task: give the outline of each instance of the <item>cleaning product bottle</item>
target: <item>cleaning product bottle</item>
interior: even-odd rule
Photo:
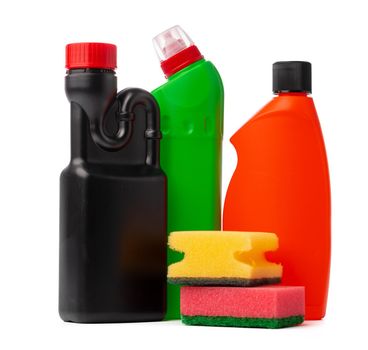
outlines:
[[[309,95],[311,91],[311,64],[307,62],[293,61],[289,62],[276,62],[273,66],[273,90],[276,96],[240,129],[231,139],[238,155],[238,164],[227,191],[224,209],[224,230],[260,231],[277,233],[279,240],[279,248],[276,252],[268,253],[270,260],[283,263],[283,284],[306,286],[306,319],[322,319],[325,314],[328,290],[330,261],[330,188],[328,166],[323,137],[313,100]]]
[[[59,312],[62,320],[82,323],[99,322],[153,321],[163,319],[166,305],[166,244],[167,240],[166,215],[166,178],[160,167],[160,139],[159,108],[151,94],[141,89],[131,88],[117,93],[116,64],[116,45],[101,43],[80,43],[66,45],[66,67],[65,90],[71,105],[71,161],[61,175],[60,182],[60,246],[59,287]]]
[[[161,144],[161,159],[163,169],[168,177],[168,232],[186,230],[219,230],[221,226],[221,160],[223,125],[223,105],[224,101],[222,81],[218,72],[212,63],[204,59],[202,55],[185,32],[179,26],[175,26],[156,36],[153,41],[160,60],[162,69],[168,79],[166,83],[156,89],[152,92],[159,104],[161,112],[161,121],[163,137]],[[178,286],[168,285],[168,301],[166,319],[176,319],[180,317],[179,302],[179,295],[180,291]],[[179,253],[168,250],[168,264],[175,262],[181,258]]]

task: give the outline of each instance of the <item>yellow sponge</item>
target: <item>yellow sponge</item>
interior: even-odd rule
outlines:
[[[251,232],[216,231],[182,231],[180,232],[172,232],[169,237],[169,245],[171,249],[186,253],[182,261],[172,264],[168,268],[168,281],[173,284],[188,285],[213,285],[222,286],[226,285],[241,286],[252,286],[277,283],[281,281],[282,265],[273,263],[267,261],[264,255],[265,251],[272,251],[278,249],[278,238],[274,233]]]

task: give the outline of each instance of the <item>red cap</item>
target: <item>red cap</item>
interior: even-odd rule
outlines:
[[[192,45],[169,58],[161,62],[161,67],[166,76],[169,77],[179,71],[183,69],[189,65],[203,58],[203,56],[195,45]]]
[[[75,43],[66,45],[66,63],[65,67],[68,69],[79,68],[91,68],[110,69],[114,70],[117,66],[117,48],[114,44],[98,43]]]

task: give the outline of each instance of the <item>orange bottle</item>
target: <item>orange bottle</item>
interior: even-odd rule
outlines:
[[[269,259],[284,264],[283,284],[306,286],[306,319],[322,319],[326,311],[330,264],[330,186],[327,159],[322,133],[313,100],[309,95],[311,91],[311,64],[307,62],[291,61],[293,62],[276,62],[273,66],[273,91],[277,96],[234,134],[231,140],[237,151],[238,157],[238,164],[227,191],[224,209],[224,230],[275,232],[279,238],[279,251],[266,254]]]

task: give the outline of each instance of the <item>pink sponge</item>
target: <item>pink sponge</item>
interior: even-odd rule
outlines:
[[[273,286],[248,288],[240,287],[187,287],[181,287],[181,312],[183,322],[187,324],[195,324],[225,326],[259,327],[266,328],[279,328],[302,323],[304,319],[305,306],[304,299],[304,287]]]

